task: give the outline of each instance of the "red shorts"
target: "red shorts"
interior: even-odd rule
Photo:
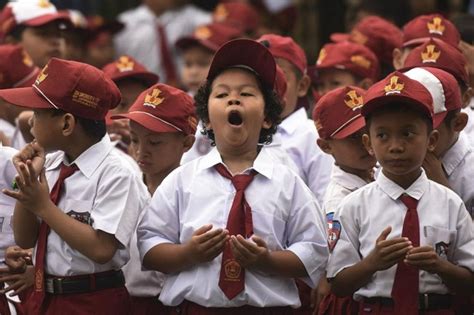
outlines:
[[[359,315],[399,315],[394,313],[394,309],[393,305],[383,305],[379,303],[373,303],[367,304],[369,303],[360,302],[359,307]],[[443,309],[441,310],[425,310],[427,311],[420,310],[418,315],[453,315],[456,313],[452,310],[448,309]]]
[[[297,315],[312,315],[313,313],[313,309],[311,306],[311,293],[312,289],[306,283],[299,279],[295,279],[295,283],[298,289],[299,296],[301,303],[301,307],[297,308],[299,309],[294,309],[294,314]]]
[[[352,315],[357,314],[359,309],[358,306],[358,302],[353,300],[352,296],[346,297],[338,297],[333,294],[329,294],[324,297],[319,306],[319,315]]]
[[[52,294],[46,293],[42,306],[40,314],[30,314],[26,311],[24,315],[102,315],[106,314],[123,315],[131,315],[131,302],[129,294],[125,286],[122,287],[114,288],[85,293],[75,294]],[[28,302],[26,302],[26,308],[28,308]]]
[[[158,299],[158,297],[139,297],[131,296],[132,310],[132,315],[147,315],[166,314],[169,312],[168,307],[165,307]]]
[[[10,311],[8,304],[8,301],[5,295],[4,294],[0,294],[0,314],[3,315],[9,315],[11,314]]]
[[[177,307],[170,307],[170,311],[169,315],[257,315],[293,315],[294,310],[289,307],[274,307],[262,308],[250,306],[246,305],[241,307],[223,308],[208,308],[189,301],[185,301]]]

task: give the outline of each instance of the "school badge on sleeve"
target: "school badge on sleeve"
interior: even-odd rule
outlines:
[[[332,252],[336,244],[339,239],[342,228],[341,223],[337,220],[330,220],[332,221],[328,221],[328,245],[330,252]]]

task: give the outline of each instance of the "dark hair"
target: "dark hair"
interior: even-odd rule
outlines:
[[[144,79],[138,77],[134,77],[133,76],[129,77],[125,77],[114,81],[114,84],[115,82],[117,86],[122,83],[136,83],[142,86],[144,90],[152,86],[153,84],[150,85],[150,82],[149,82]]]
[[[417,108],[410,104],[404,103],[387,103],[385,105],[375,109],[368,115],[365,117],[366,125],[368,131],[372,122],[373,116],[378,114],[385,113],[406,113],[408,112],[415,113],[425,122],[427,126],[427,131],[429,135],[433,129],[433,123],[432,118],[428,116],[425,112]]]
[[[23,32],[26,28],[26,26],[22,25],[18,25],[13,28],[13,29],[8,35],[12,36],[16,41],[21,41]]]
[[[80,124],[85,131],[86,135],[94,139],[99,140],[106,135],[106,127],[105,120],[94,120],[83,118],[71,113],[70,114],[74,116],[75,120]],[[51,109],[51,114],[54,116],[59,116],[69,113],[62,110],[58,109]]]
[[[461,112],[461,110],[459,109],[454,109],[456,110],[451,110],[447,112],[447,114],[443,120],[442,124],[443,123],[447,126],[449,126],[454,119],[456,118],[457,114]]]
[[[280,115],[282,111],[282,105],[280,100],[272,88],[267,86],[256,76],[259,87],[262,92],[265,105],[264,110],[265,118],[273,125],[268,129],[262,128],[259,137],[259,143],[264,144],[268,144],[272,142],[272,135],[276,132],[277,126],[281,121]],[[208,80],[201,86],[194,97],[196,105],[196,112],[198,117],[204,124],[209,123],[208,101],[211,93],[212,88],[211,88],[213,80]],[[206,136],[211,140],[211,144],[215,146],[215,139],[213,130],[204,128],[201,133]],[[253,74],[250,70],[243,70]]]

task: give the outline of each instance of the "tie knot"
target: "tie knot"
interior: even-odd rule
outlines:
[[[246,189],[252,180],[254,176],[254,173],[252,173],[248,175],[237,175],[235,176],[231,179],[232,183],[237,191],[244,190]]]
[[[400,199],[405,205],[408,209],[416,209],[417,207],[418,201],[410,196],[406,194],[404,194],[400,196]]]
[[[68,166],[63,163],[62,163],[60,168],[59,179],[62,180],[70,176],[76,171],[78,170],[78,168],[76,164],[73,164]]]

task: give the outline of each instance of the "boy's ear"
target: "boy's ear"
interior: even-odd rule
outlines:
[[[262,124],[262,128],[266,129],[270,129],[273,125],[273,123],[266,117],[263,122]]]
[[[439,140],[439,134],[438,130],[435,129],[430,132],[428,142],[428,146],[427,150],[430,152],[434,152]]]
[[[375,154],[372,148],[371,143],[370,136],[366,133],[365,132],[362,136],[362,141],[364,146],[367,151],[371,156],[375,156]]]
[[[298,97],[305,97],[311,84],[311,80],[309,76],[306,74],[304,74],[302,78],[299,80],[298,85]]]
[[[195,136],[193,135],[186,135],[183,142],[184,152],[186,152],[191,149],[195,141]]]
[[[462,98],[462,107],[465,108],[468,106],[471,100],[474,96],[474,90],[472,87],[468,87],[468,89],[463,93]]]
[[[368,78],[366,78],[362,79],[359,83],[358,86],[361,87],[361,88],[366,90],[372,86],[373,84],[374,83],[372,79]]]
[[[318,138],[317,140],[317,144],[320,148],[321,150],[327,154],[332,154],[332,150],[331,146],[330,141],[327,140],[322,138]]]
[[[400,48],[395,48],[392,53],[392,57],[393,61],[392,61],[394,69],[397,70],[403,67],[403,63],[402,56],[403,54]]]
[[[461,132],[465,127],[467,125],[468,121],[469,118],[467,114],[463,112],[459,112],[459,114],[458,112],[453,120],[452,120],[450,128],[451,126],[454,132]]]
[[[63,117],[62,124],[63,122],[62,132],[64,136],[70,136],[73,132],[75,128],[77,123],[76,119],[72,114],[68,113],[67,113],[63,115]]]

